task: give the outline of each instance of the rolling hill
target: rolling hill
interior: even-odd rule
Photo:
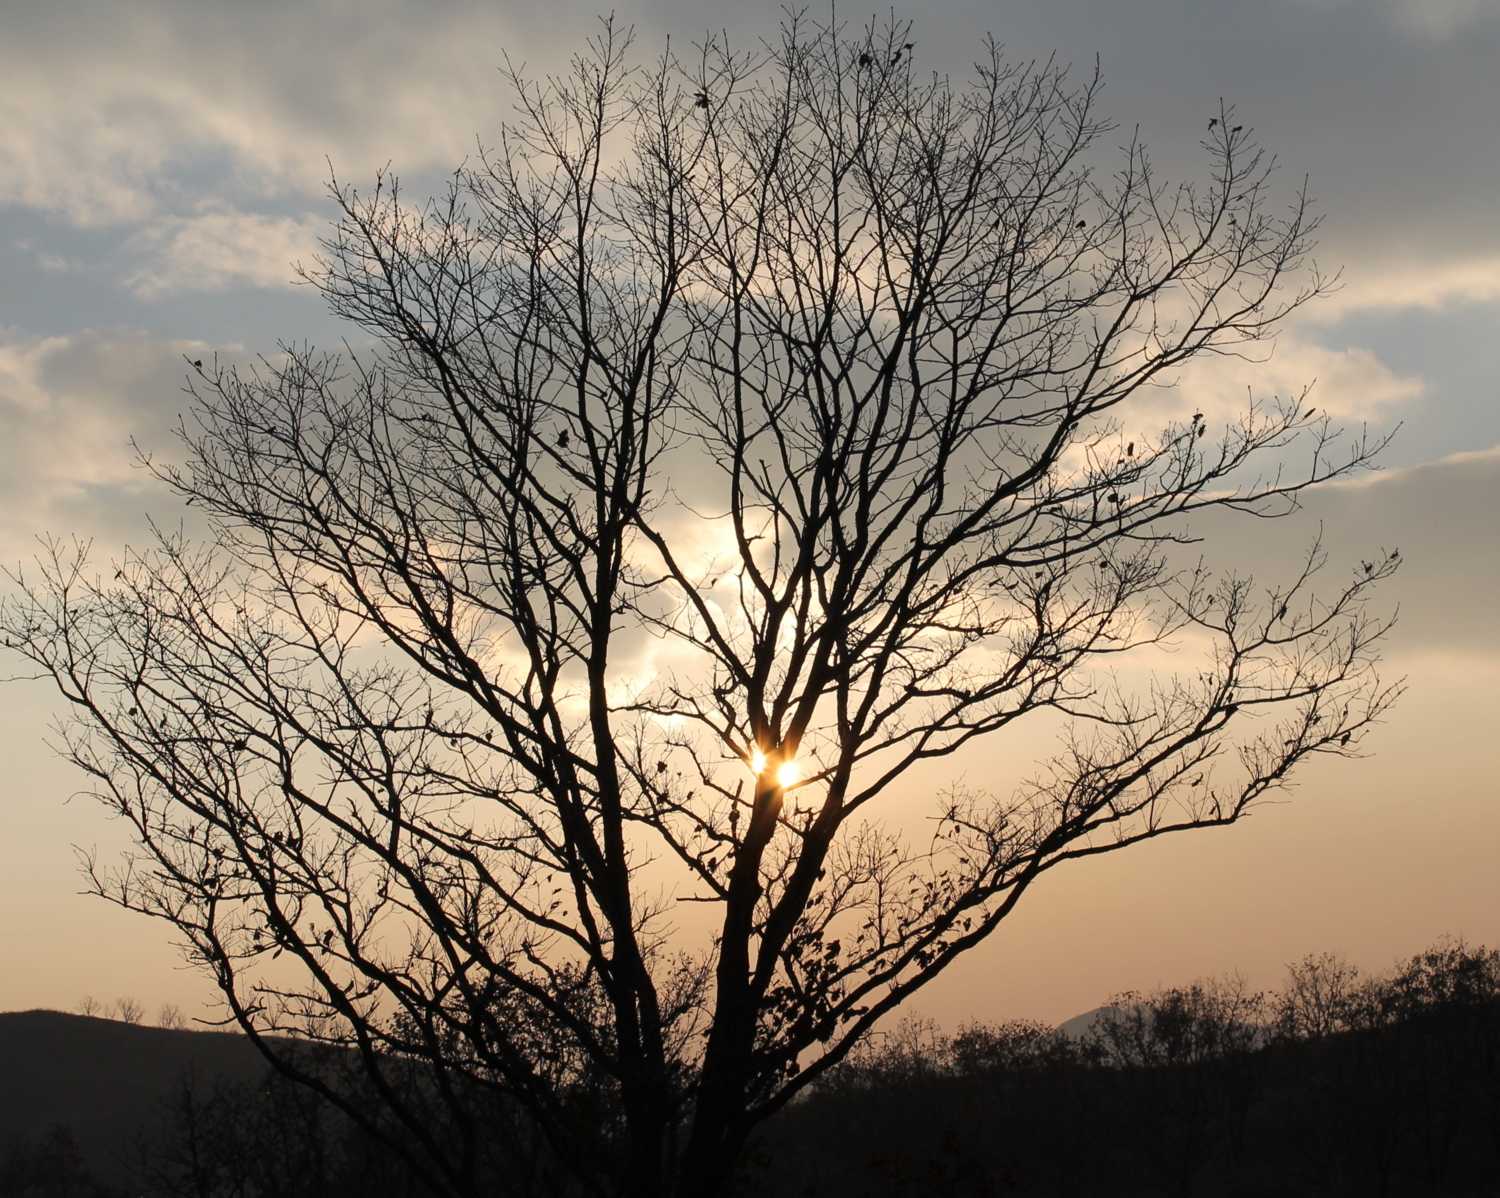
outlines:
[[[208,1086],[216,1080],[243,1081],[258,1077],[267,1066],[251,1043],[239,1034],[146,1027],[111,1020],[43,1010],[0,1013],[0,1144],[35,1140],[57,1125],[68,1127],[89,1171],[102,1180],[123,1178],[131,1147],[160,1120],[162,1103],[189,1075]]]

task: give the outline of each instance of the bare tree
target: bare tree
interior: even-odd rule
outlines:
[[[1190,517],[1210,509],[1284,514],[1304,487],[1363,468],[1379,446],[1341,436],[1300,397],[1256,402],[1229,424],[1145,406],[1194,357],[1261,353],[1277,323],[1324,285],[1306,261],[1314,225],[1303,198],[1273,199],[1272,164],[1227,109],[1207,123],[1203,184],[1161,184],[1139,143],[1105,156],[1095,77],[1076,84],[1057,66],[1011,65],[989,44],[966,85],[920,74],[906,27],[849,35],[792,21],[779,44],[746,56],[711,38],[694,58],[630,68],[627,39],[609,27],[563,78],[517,85],[519,116],[437,201],[413,208],[388,176],[367,193],[336,186],[340,219],[310,280],[377,348],[337,355],[296,348],[247,372],[198,364],[187,465],[158,472],[214,522],[212,546],[169,535],[100,576],[61,547],[5,611],[8,640],[53,677],[76,712],[67,750],[134,830],[141,854],[121,872],[94,871],[100,894],[170,922],[269,1057],[420,1158],[449,1193],[484,1190],[499,1125],[530,1129],[576,1186],[601,1194],[716,1194],[750,1131],[846,1054],[875,1023],[989,934],[1048,869],[1178,830],[1230,824],[1312,754],[1349,754],[1391,698],[1371,670],[1382,623],[1362,614],[1367,591],[1397,565],[1382,552],[1315,597],[1318,548],[1290,584],[1269,589],[1192,566]],[[1061,729],[1061,750],[1013,793],[933,787],[923,762],[1037,748],[1006,734],[1025,716],[1028,735]],[[351,1046],[365,1069],[362,1095],[287,1058],[271,1030]],[[1178,674],[1142,679],[1160,646],[1177,647]]]
[[[121,997],[109,1006],[109,1011],[112,1017],[118,1021],[133,1025],[138,1024],[142,1021],[144,1014],[144,1007],[139,1001],[131,997]]]
[[[1369,1007],[1368,990],[1356,966],[1351,965],[1340,955],[1325,953],[1306,956],[1301,962],[1288,965],[1286,982],[1276,999],[1276,1023],[1279,1034],[1291,1040],[1323,1039],[1369,1021],[1361,1015],[1361,1007]]]
[[[159,1009],[157,1020],[157,1026],[171,1030],[181,1030],[186,1028],[187,1020],[178,1006],[171,1003],[164,1003]]]

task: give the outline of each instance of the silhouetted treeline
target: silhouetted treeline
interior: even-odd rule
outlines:
[[[910,1020],[839,1068],[763,1130],[744,1164],[739,1188],[744,1198],[1128,1198],[1463,1195],[1500,1195],[1500,952],[1447,941],[1380,977],[1366,978],[1334,956],[1313,957],[1292,968],[1279,993],[1253,993],[1235,976],[1147,994],[1118,994],[1080,1034],[1028,1022],[968,1026],[951,1035]],[[210,1085],[190,1076],[162,1106],[158,1132],[141,1142],[128,1192],[104,1187],[90,1176],[65,1129],[7,1147],[0,1157],[0,1198],[361,1198],[414,1198],[427,1188],[403,1160],[398,1137],[374,1138],[305,1089],[272,1075],[255,1084]],[[567,1193],[540,1142],[497,1108],[490,1127],[454,1130],[453,1151],[490,1151],[495,1196]]]
[[[273,1073],[258,1084],[208,1088],[189,1081],[166,1103],[166,1119],[160,1134],[143,1142],[135,1170],[142,1183],[141,1193],[152,1198],[415,1198],[430,1192],[407,1164],[391,1139],[372,1137],[313,1092]]]
[[[1335,957],[1311,958],[1292,968],[1285,990],[1271,995],[1252,993],[1236,978],[1111,1000],[1081,1037],[1031,1023],[968,1027],[951,1037],[910,1022],[851,1062],[768,1129],[746,1171],[744,1193],[782,1198],[961,1198],[1000,1195],[1103,1198],[1107,1196],[1490,1195],[1500,1193],[1500,952],[1448,942],[1414,957],[1388,976],[1366,979]]]
[[[324,1198],[411,1198],[429,1193],[390,1145],[372,1138],[310,1090],[270,1073],[259,1083],[221,1083],[186,1077],[177,1091],[159,1103],[152,1133],[144,1134],[131,1158],[123,1161],[109,1184],[89,1172],[67,1127],[58,1127],[39,1137],[11,1142],[0,1157],[0,1198]]]
[[[412,1162],[423,1159],[422,1145],[392,1117],[391,1103],[425,1109],[421,1133],[438,1137],[434,1150],[455,1157],[469,1153],[480,1193],[497,1198],[571,1197],[558,1167],[535,1130],[506,1110],[504,1096],[471,1095],[466,1110],[487,1110],[488,1118],[461,1127],[441,1119],[443,1104],[433,1099],[431,1074],[417,1061],[405,1072],[398,1060],[385,1063],[386,1096],[369,1093],[357,1062],[347,1053],[310,1047],[291,1058],[307,1076],[340,1081],[339,1092],[354,1099],[352,1111],[338,1108],[315,1091],[268,1069],[257,1081],[229,1081],[186,1074],[174,1091],[140,1113],[143,1131],[132,1152],[102,1179],[91,1173],[65,1125],[29,1138],[0,1139],[0,1198],[429,1198],[439,1188]]]

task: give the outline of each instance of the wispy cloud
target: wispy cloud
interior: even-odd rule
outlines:
[[[1374,16],[1399,32],[1428,39],[1444,39],[1477,25],[1500,16],[1500,4],[1493,0],[1301,0],[1302,7],[1316,11],[1350,11]]]
[[[243,7],[158,1],[124,6],[56,4],[53,14],[10,25],[0,53],[0,200],[41,208],[60,220],[86,225],[140,222],[208,194],[251,196],[318,195],[327,180],[329,162],[361,175],[388,161],[408,170],[453,166],[473,149],[475,134],[492,124],[502,87],[495,69],[507,40],[507,22],[490,7],[390,5],[385,13],[354,13],[337,4]]]
[[[1500,18],[1500,4],[1493,0],[1387,0],[1391,20],[1402,31],[1436,39],[1450,38],[1485,21]]]
[[[0,560],[12,562],[31,553],[36,535],[47,533],[113,539],[139,532],[144,510],[174,506],[148,475],[136,466],[132,440],[144,449],[171,452],[176,414],[185,409],[186,357],[202,357],[209,349],[200,343],[163,340],[129,332],[86,332],[62,337],[38,337],[0,330]]]
[[[1420,258],[1413,256],[1359,265],[1346,272],[1340,290],[1304,309],[1303,319],[1328,323],[1341,320],[1356,311],[1388,311],[1412,308],[1436,310],[1459,304],[1500,301],[1500,255],[1483,255],[1474,257]]]
[[[281,287],[294,285],[296,262],[310,265],[326,222],[316,217],[275,217],[235,211],[214,211],[191,217],[167,216],[152,221],[123,244],[123,252],[143,258],[143,264],[127,273],[123,281],[137,295],[147,300],[185,292],[223,290],[234,286]]]
[[[1294,327],[1285,330],[1275,343],[1252,348],[1253,356],[1200,357],[1190,361],[1177,375],[1174,386],[1144,395],[1134,410],[1146,419],[1173,420],[1195,410],[1204,412],[1211,422],[1236,419],[1252,402],[1265,404],[1293,400],[1307,392],[1306,403],[1341,421],[1376,421],[1390,416],[1394,410],[1423,396],[1426,385],[1422,378],[1394,373],[1372,350],[1359,347],[1335,350],[1316,343]]]

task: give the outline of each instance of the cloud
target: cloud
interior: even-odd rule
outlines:
[[[148,300],[183,292],[224,290],[234,286],[283,287],[294,284],[294,262],[311,263],[318,250],[317,240],[327,223],[316,217],[274,217],[234,211],[216,211],[193,217],[168,216],[154,221],[131,237],[121,249],[145,258],[144,264],[126,275],[124,282],[137,296]]]
[[[1305,404],[1343,424],[1382,423],[1400,415],[1403,409],[1424,397],[1428,385],[1422,377],[1396,373],[1371,350],[1357,345],[1337,350],[1317,343],[1308,334],[1318,331],[1297,324],[1284,329],[1275,341],[1248,346],[1246,355],[1201,355],[1190,360],[1162,387],[1140,391],[1128,410],[1118,413],[1131,435],[1152,436],[1169,422],[1184,419],[1194,411],[1204,413],[1211,428],[1239,420],[1252,403],[1266,405],[1295,400],[1306,393]]]
[[[129,331],[93,331],[58,337],[38,337],[0,332],[0,551],[6,561],[30,554],[33,535],[42,532],[115,538],[138,534],[142,513],[152,510],[175,523],[176,502],[135,465],[131,441],[168,458],[179,454],[172,430],[190,401],[183,391],[188,359],[210,356],[216,347]],[[1303,510],[1284,520],[1264,522],[1222,513],[1193,522],[1212,565],[1252,573],[1268,582],[1287,573],[1321,528],[1332,581],[1382,550],[1399,548],[1406,564],[1380,600],[1404,612],[1392,645],[1404,651],[1500,653],[1500,626],[1493,614],[1500,583],[1500,456],[1500,450],[1462,455],[1316,489],[1306,495]],[[1336,354],[1303,345],[1287,356],[1287,377],[1323,372],[1314,403],[1331,405],[1337,388],[1352,412],[1361,404],[1399,401],[1414,385],[1391,375],[1363,351]],[[218,347],[221,356],[238,357],[235,347]]]
[[[1493,0],[1388,0],[1389,18],[1396,27],[1404,32],[1434,39],[1448,38],[1500,15],[1500,5]]]
[[[1354,481],[1325,485],[1305,493],[1302,510],[1280,520],[1265,521],[1221,512],[1195,521],[1192,530],[1203,539],[1198,547],[1211,567],[1252,576],[1269,587],[1290,574],[1314,540],[1320,537],[1328,559],[1320,589],[1333,589],[1380,554],[1399,550],[1402,569],[1376,593],[1373,610],[1400,614],[1387,653],[1404,660],[1440,658],[1480,661],[1500,658],[1500,622],[1495,619],[1496,598],[1500,590],[1500,460],[1500,450],[1462,454],[1408,468],[1380,472]]]
[[[1293,329],[1280,336],[1272,353],[1260,360],[1201,356],[1191,361],[1180,374],[1177,406],[1184,410],[1196,409],[1230,419],[1245,409],[1250,396],[1258,400],[1293,399],[1308,390],[1308,404],[1340,420],[1378,420],[1388,415],[1391,409],[1421,397],[1425,386],[1420,378],[1397,375],[1370,350],[1359,346],[1337,351],[1300,338]]]
[[[1373,16],[1400,33],[1427,39],[1444,39],[1500,15],[1500,5],[1494,0],[1301,0],[1301,7],[1320,13],[1353,11],[1363,16]]]
[[[389,164],[426,194],[477,148],[477,135],[496,132],[508,93],[497,70],[507,46],[516,46],[515,18],[488,5],[461,0],[428,4],[276,3],[255,6],[152,0],[125,6],[62,0],[7,17],[7,36],[0,44],[0,203],[46,215],[49,245],[22,251],[44,270],[84,261],[141,300],[192,291],[285,286],[291,260],[306,256],[330,210],[325,197],[331,169],[358,184]]]
[[[1307,517],[1323,521],[1328,544],[1373,555],[1382,548],[1399,549],[1405,565],[1390,586],[1390,598],[1401,608],[1401,621],[1391,643],[1394,651],[1500,655],[1500,623],[1495,620],[1496,600],[1500,593],[1500,525],[1494,517],[1500,510],[1500,450],[1455,455],[1440,461],[1380,474],[1366,481],[1330,486],[1308,498]]]
[[[80,260],[67,258],[38,246],[33,239],[23,238],[17,240],[15,244],[17,249],[33,255],[36,264],[42,271],[53,274],[82,272],[89,269],[88,264]]]
[[[128,6],[60,2],[9,26],[0,61],[0,199],[45,209],[59,219],[82,225],[132,223],[192,202],[205,191],[263,197],[320,195],[328,175],[328,162],[361,176],[390,160],[400,169],[451,168],[473,149],[475,135],[490,125],[503,88],[495,68],[509,42],[507,22],[491,6],[388,4],[380,11],[338,3],[241,6],[150,1]]]
[[[199,287],[276,286],[286,278],[272,251],[313,219],[331,161],[341,177],[361,183],[388,161],[425,191],[511,116],[510,93],[498,70],[508,54],[538,76],[561,67],[597,28],[597,5],[569,0],[541,7],[495,6],[474,0],[268,1],[252,6],[212,0],[141,0],[122,6],[95,0],[55,0],[7,12],[7,36],[0,48],[0,201],[45,213],[57,228],[119,228],[129,264],[107,255],[100,265],[142,298]],[[1500,263],[1500,231],[1488,217],[1500,169],[1495,0],[1382,0],[1220,7],[1209,20],[1191,0],[1122,0],[1119,5],[1023,0],[1008,7],[1003,28],[978,0],[946,0],[924,8],[917,23],[923,67],[966,75],[975,36],[992,27],[1023,56],[1059,49],[1063,59],[1086,64],[1102,49],[1109,88],[1100,111],[1129,127],[1139,120],[1167,177],[1202,171],[1200,113],[1224,96],[1237,104],[1285,164],[1288,190],[1306,171],[1330,220],[1331,256],[1354,267],[1344,306],[1396,281],[1431,296],[1436,285],[1419,286],[1421,267],[1441,258],[1461,293],[1493,294],[1495,274],[1464,263]],[[637,60],[650,62],[669,32],[684,53],[702,30],[728,24],[732,37],[747,48],[774,29],[780,4],[641,0],[621,12],[621,23],[641,26]],[[254,256],[248,235],[258,221],[272,249]],[[65,243],[46,247],[57,262],[78,257]],[[236,213],[245,238],[218,227]],[[222,234],[236,250],[209,247]],[[1382,265],[1409,258],[1410,271]]]
[[[97,537],[112,541],[141,533],[144,513],[154,507],[171,522],[172,500],[135,462],[134,439],[144,450],[171,451],[176,414],[186,408],[184,357],[202,357],[210,348],[198,342],[164,340],[131,332],[87,332],[63,337],[36,337],[5,330],[0,333],[0,561],[10,563],[33,554],[37,535]]]
[[[1347,271],[1338,290],[1303,309],[1302,320],[1330,324],[1359,311],[1386,311],[1414,308],[1436,310],[1468,303],[1500,301],[1500,255],[1455,258],[1435,261],[1411,258],[1369,264]]]
[[[264,306],[292,279],[291,262],[310,259],[329,208],[319,199],[330,157],[342,178],[363,183],[386,161],[417,179],[410,194],[421,196],[511,114],[509,92],[496,69],[508,52],[538,75],[555,68],[596,30],[595,7],[575,2],[502,11],[476,0],[322,0],[239,5],[213,0],[140,0],[125,7],[89,0],[56,0],[10,12],[0,59],[0,199],[46,214],[38,244],[16,247],[56,287],[94,287],[90,271],[122,286],[93,289],[119,298],[120,314],[90,315],[90,321],[154,322],[170,297],[215,292],[225,339],[242,336],[233,319],[237,292],[260,289]],[[1334,349],[1317,344],[1320,327],[1356,312],[1500,300],[1500,227],[1488,217],[1497,181],[1493,5],[1450,3],[1441,22],[1471,21],[1472,34],[1436,48],[1392,32],[1395,14],[1422,6],[1415,0],[1226,7],[1210,20],[1186,0],[1121,0],[1119,6],[1019,0],[999,29],[1021,55],[1059,47],[1063,58],[1085,63],[1102,46],[1109,88],[1100,111],[1129,123],[1141,118],[1166,178],[1201,169],[1202,112],[1222,94],[1239,102],[1286,164],[1286,194],[1309,168],[1348,266],[1344,291],[1300,313],[1267,361],[1200,360],[1160,397],[1161,408],[1239,411],[1247,394],[1290,396],[1317,380],[1309,402],[1344,419],[1383,419],[1423,396],[1444,396],[1441,370],[1390,369],[1383,344]],[[780,6],[769,2],[732,10],[720,0],[690,9],[678,0],[652,0],[621,14],[642,26],[636,58],[648,62],[672,29],[676,48],[733,16],[731,34],[745,44],[774,29]],[[922,65],[962,74],[976,33],[995,25],[994,13],[967,0],[945,0],[919,16]],[[89,356],[100,334],[82,334],[22,350],[14,340],[2,350],[13,369]],[[175,394],[181,368],[169,365],[160,379]],[[128,307],[132,300],[159,303],[150,316]],[[114,241],[69,236],[85,226]],[[181,304],[172,319],[196,316]]]

